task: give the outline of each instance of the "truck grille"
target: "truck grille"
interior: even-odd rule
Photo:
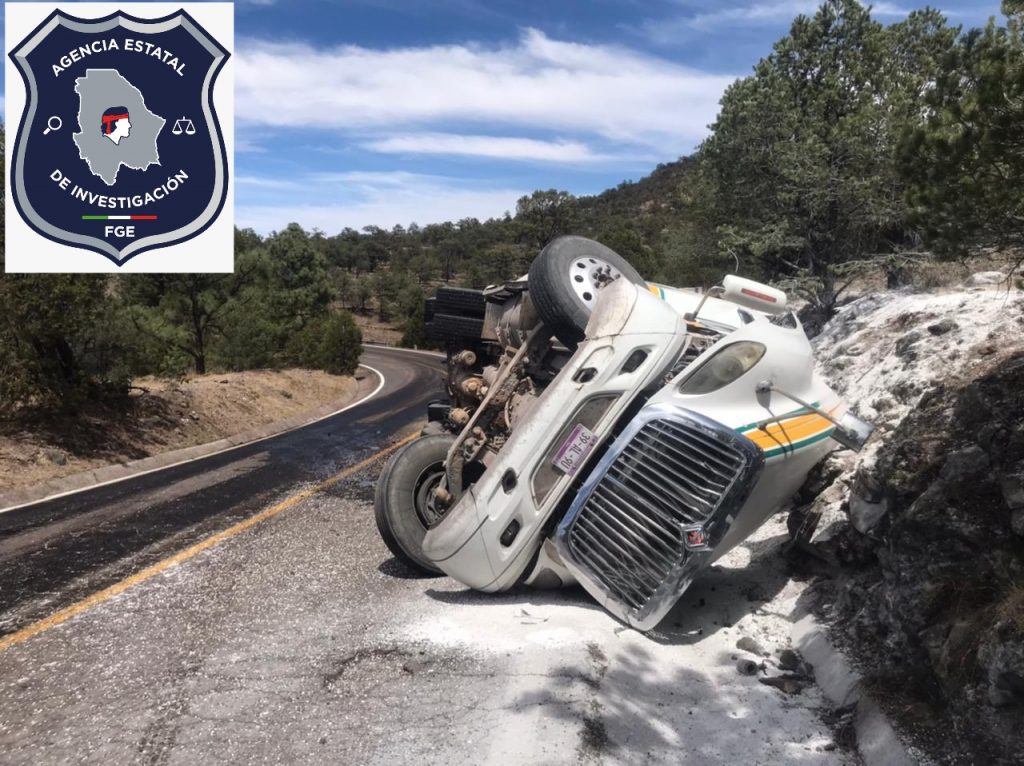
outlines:
[[[751,476],[761,464],[760,450],[732,430],[689,411],[661,406],[643,411],[602,460],[563,521],[558,538],[574,568],[579,568],[600,591],[617,603],[628,622],[643,621],[655,611],[661,611],[661,596],[678,582],[681,568],[691,555],[686,538],[687,531],[697,528],[714,544],[732,519],[724,519],[747,494]]]

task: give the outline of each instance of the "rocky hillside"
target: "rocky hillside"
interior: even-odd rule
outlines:
[[[838,452],[807,482],[790,525],[801,533],[803,547],[826,566],[826,575],[815,588],[818,612],[833,626],[834,640],[848,648],[912,745],[938,763],[1016,762],[1024,746],[1024,295],[993,284],[996,276],[975,275],[962,289],[922,294],[906,292],[870,294],[848,304],[815,341],[822,372],[860,415],[878,424],[878,432],[861,455]]]

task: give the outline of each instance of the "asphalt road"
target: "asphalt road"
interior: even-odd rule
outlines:
[[[800,593],[778,564],[779,527],[769,528],[693,589],[657,634],[643,636],[621,626],[577,590],[478,595],[445,578],[417,578],[392,559],[378,538],[372,517],[372,492],[381,461],[367,460],[420,425],[424,404],[440,392],[439,366],[428,356],[368,349],[363,360],[385,374],[380,394],[348,412],[245,448],[0,515],[0,631],[23,639],[0,650],[0,762],[5,763],[590,763],[846,763],[817,714],[823,703],[812,686],[794,697],[735,673],[735,640],[742,632],[777,650],[785,641],[786,618]]]

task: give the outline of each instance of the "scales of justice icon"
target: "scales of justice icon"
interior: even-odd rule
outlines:
[[[182,118],[177,119],[172,130],[172,135],[194,135],[196,130],[191,119],[182,117]]]

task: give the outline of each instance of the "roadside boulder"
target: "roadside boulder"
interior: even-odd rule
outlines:
[[[1020,627],[1009,619],[996,625],[991,633],[983,642],[978,653],[978,658],[982,666],[986,668],[987,692],[987,700],[990,705],[999,708],[1015,707],[1024,709],[1024,638]],[[1024,615],[1017,616],[1024,619]]]
[[[932,324],[927,327],[928,331],[933,335],[944,335],[958,328],[958,324],[954,318],[946,317]]]
[[[737,640],[736,647],[741,650],[759,656],[767,656],[769,654],[759,642],[751,637],[747,636],[743,636]]]
[[[896,356],[908,361],[913,361],[917,356],[917,350],[915,345],[922,337],[921,333],[915,330],[911,330],[899,338],[896,342],[894,352]]]
[[[1024,509],[1017,509],[1012,512],[1011,517],[1011,528],[1014,533],[1019,536],[1024,537]]]
[[[851,494],[849,502],[849,516],[852,526],[861,534],[868,534],[877,527],[888,512],[888,502],[884,497],[874,503],[858,494]]]
[[[786,671],[794,672],[800,669],[801,663],[800,657],[793,649],[785,649],[780,652],[778,663],[779,668]]]
[[[68,458],[66,453],[59,449],[52,448],[50,449],[46,449],[44,453],[47,459],[56,465],[62,466],[67,464]]]
[[[859,533],[867,535],[876,528],[888,512],[889,502],[884,492],[882,483],[871,467],[865,467],[858,472],[854,486],[849,499],[848,511],[850,522]]]
[[[1016,511],[1024,509],[1024,460],[1013,467],[1013,468],[1002,476],[1000,480],[1000,486],[1004,501],[1011,510]]]
[[[948,456],[940,472],[940,477],[947,482],[955,484],[978,481],[986,475],[990,462],[987,453],[978,445],[971,445]]]

